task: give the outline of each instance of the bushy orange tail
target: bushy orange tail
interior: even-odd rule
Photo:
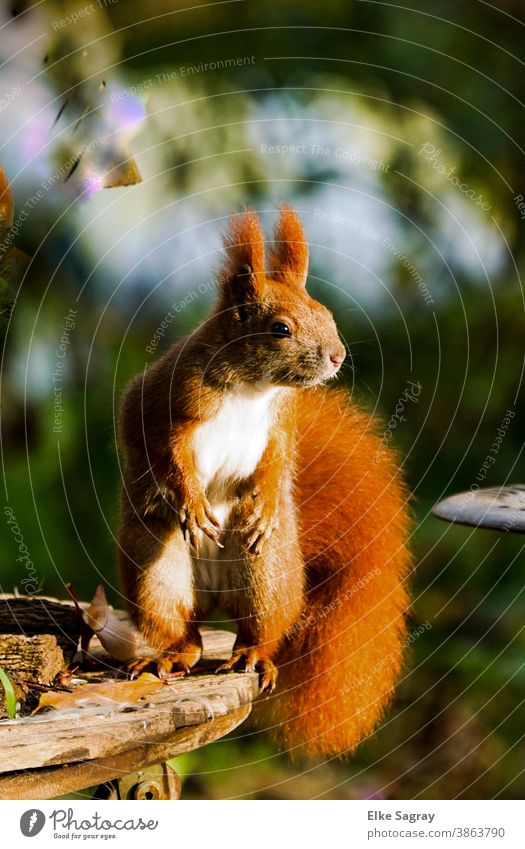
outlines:
[[[327,756],[351,752],[376,725],[391,698],[402,666],[408,599],[405,580],[410,564],[407,540],[409,525],[406,495],[398,467],[390,449],[377,437],[373,418],[351,406],[345,392],[319,389],[302,392],[299,404],[300,439],[297,490],[301,531],[301,545],[307,569],[306,611],[290,632],[278,656],[279,680],[277,695],[260,702],[258,722],[271,727],[288,749],[303,748],[309,753]]]

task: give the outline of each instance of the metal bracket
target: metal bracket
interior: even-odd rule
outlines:
[[[166,763],[156,764],[97,786],[93,799],[116,800],[179,800],[181,793],[181,783],[178,774]]]

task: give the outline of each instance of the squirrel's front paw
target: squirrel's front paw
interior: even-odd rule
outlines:
[[[206,496],[203,494],[198,498],[186,498],[182,504],[180,510],[180,522],[184,537],[192,546],[197,554],[199,553],[199,542],[198,531],[200,530],[204,533],[220,547],[223,547],[219,536],[221,529],[220,525],[212,511]]]
[[[276,507],[261,499],[258,493],[253,501],[253,507],[246,517],[245,523],[243,525],[243,540],[245,548],[251,553],[255,555],[259,555],[265,543],[269,538],[277,526],[278,520],[278,515]]]

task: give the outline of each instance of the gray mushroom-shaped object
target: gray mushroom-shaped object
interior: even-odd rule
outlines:
[[[465,525],[511,533],[525,533],[525,484],[516,484],[511,486],[494,487],[472,490],[451,496],[443,500],[433,507],[432,512],[435,516],[446,521]]]

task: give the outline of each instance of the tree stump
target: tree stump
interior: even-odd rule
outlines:
[[[32,685],[49,685],[66,666],[62,649],[58,646],[56,637],[52,635],[40,635],[31,637],[9,634],[0,634],[0,665],[5,671],[13,684],[17,701],[24,701]],[[0,717],[4,719],[7,715],[5,693],[0,686]]]
[[[41,635],[55,635],[57,645],[62,649],[66,661],[71,661],[77,650],[82,624],[81,618],[73,605],[41,597],[16,597],[4,595],[0,597],[0,634]]]

